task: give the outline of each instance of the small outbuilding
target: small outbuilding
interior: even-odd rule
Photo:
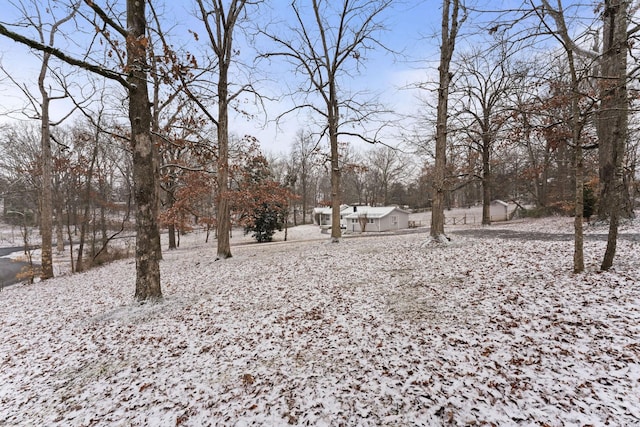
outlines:
[[[490,221],[507,221],[509,217],[508,216],[508,210],[509,206],[506,202],[499,200],[495,200],[490,203]]]

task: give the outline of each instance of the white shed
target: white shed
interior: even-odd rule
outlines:
[[[490,221],[508,221],[508,203],[500,200],[493,200],[490,205]]]

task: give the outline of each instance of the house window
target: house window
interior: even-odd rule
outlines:
[[[359,221],[356,219],[351,219],[351,221],[354,225],[355,224]]]
[[[393,215],[392,214],[391,219],[392,224],[397,225],[398,223],[398,217],[397,215]]]
[[[369,218],[368,221],[369,224],[373,224],[374,223],[374,219]]]

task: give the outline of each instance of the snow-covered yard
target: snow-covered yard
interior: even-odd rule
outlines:
[[[93,426],[319,425],[346,426],[533,425],[537,426],[640,425],[640,242],[620,239],[615,272],[597,272],[605,242],[586,241],[585,248],[588,273],[572,275],[572,242],[457,237],[447,246],[424,245],[428,233],[345,238],[340,244],[326,243],[315,226],[289,230],[294,241],[234,246],[232,259],[215,262],[215,241],[205,245],[196,233],[176,251],[165,252],[162,264],[163,303],[140,305],[133,302],[135,261],[125,260],[82,274],[60,277],[42,284],[11,286],[0,293],[0,425]],[[571,218],[555,218],[498,224],[491,227],[526,231],[571,232]],[[624,233],[640,233],[640,224],[625,226]],[[307,231],[314,240],[302,238]]]

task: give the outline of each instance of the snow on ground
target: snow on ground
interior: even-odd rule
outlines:
[[[180,250],[166,251],[162,262],[163,302],[141,305],[133,302],[135,262],[127,259],[85,273],[57,278],[45,283],[11,286],[0,293],[0,424],[61,426],[348,425],[438,426],[443,425],[629,426],[640,425],[640,242],[621,239],[614,271],[597,272],[605,242],[586,240],[586,274],[572,274],[572,242],[454,236],[450,245],[425,245],[428,233],[347,238],[333,245],[311,225],[289,230],[291,241],[268,244],[235,244],[231,260],[215,261],[215,240],[205,245],[202,233],[184,236]],[[490,228],[571,233],[570,217],[496,224]],[[640,225],[627,224],[625,233],[640,233]]]

